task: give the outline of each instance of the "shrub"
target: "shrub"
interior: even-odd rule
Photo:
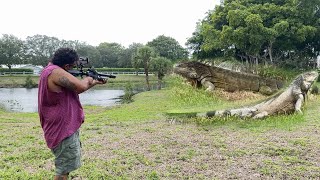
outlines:
[[[271,65],[269,66],[260,66],[259,69],[259,75],[265,77],[275,78],[281,80],[290,81],[294,78],[299,74],[303,72],[302,71],[298,71],[294,70],[280,68],[275,66],[271,66]]]
[[[18,72],[22,72],[33,73],[33,70],[32,69],[18,68],[11,68],[11,71],[7,68],[0,68],[0,73],[4,72],[13,72],[11,73]]]
[[[314,85],[313,87],[312,85],[311,94],[315,94],[318,95],[319,94],[319,90],[318,86]]]
[[[130,82],[126,84],[125,89],[125,93],[122,100],[124,104],[125,103],[129,103],[133,101],[132,98],[133,94],[134,96],[133,88],[132,84]]]
[[[24,86],[26,88],[33,88],[37,87],[37,85],[32,79],[30,75],[29,74],[26,78],[26,80]]]

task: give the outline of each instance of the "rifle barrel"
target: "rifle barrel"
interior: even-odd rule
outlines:
[[[89,71],[82,72],[78,70],[69,70],[68,72],[74,76],[84,76],[82,75],[90,76],[88,75],[92,73],[89,73]],[[95,71],[93,74],[94,74],[101,77],[116,78],[116,76],[114,75],[109,74],[105,74],[99,73]]]
[[[97,73],[99,76],[111,78],[116,78],[116,76],[115,75],[107,74]]]

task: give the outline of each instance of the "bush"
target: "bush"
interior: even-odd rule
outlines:
[[[32,80],[30,75],[29,74],[26,78],[26,80],[24,86],[26,88],[33,88],[37,87],[37,84]]]
[[[22,68],[16,69],[18,68],[12,68],[11,70],[12,74],[14,72],[30,72],[28,73],[32,72],[33,74],[33,70],[31,69],[26,69]],[[9,72],[11,71],[7,68],[0,68],[0,73],[3,72]]]
[[[259,75],[263,77],[267,77],[274,78],[280,80],[290,81],[294,78],[299,74],[303,72],[302,71],[298,71],[289,69],[285,69],[274,66],[260,66],[259,69]]]
[[[311,90],[311,94],[315,94],[318,95],[319,94],[319,90],[318,86],[314,85],[313,85]]]
[[[133,88],[132,84],[130,82],[126,84],[125,89],[125,93],[122,100],[124,104],[125,103],[129,103],[133,101],[132,98],[133,94],[134,96]]]

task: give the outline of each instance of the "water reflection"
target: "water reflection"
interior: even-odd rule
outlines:
[[[0,106],[4,107],[7,111],[20,112],[37,112],[37,101],[38,89],[36,88],[31,89],[21,88],[0,88]],[[90,105],[107,106],[111,106],[119,103],[119,97],[125,94],[123,90],[94,89],[91,89],[81,94],[80,95],[80,100],[83,105]]]

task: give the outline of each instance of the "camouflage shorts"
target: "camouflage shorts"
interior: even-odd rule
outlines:
[[[78,169],[81,165],[81,144],[79,136],[79,130],[72,135],[64,139],[58,146],[51,150],[55,157],[55,165],[56,169],[55,171],[56,175],[60,175],[67,174],[72,171]]]

